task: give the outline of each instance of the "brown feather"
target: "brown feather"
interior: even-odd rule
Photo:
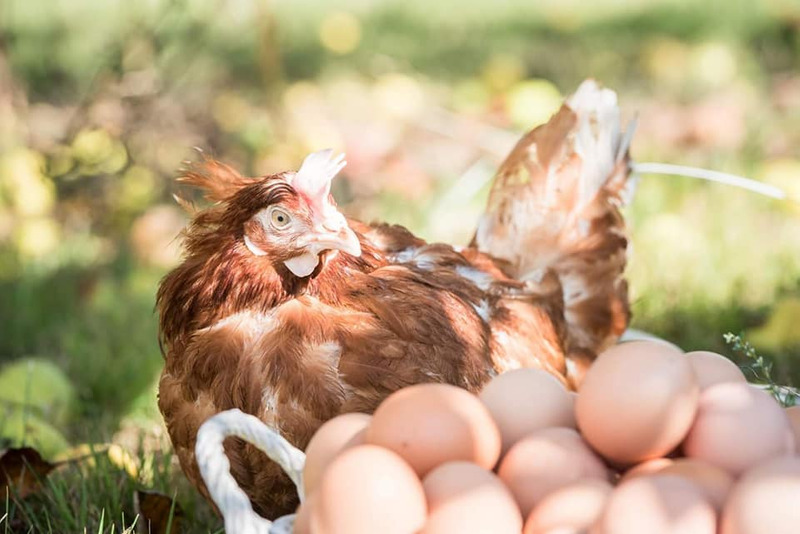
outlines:
[[[576,234],[575,201],[581,162],[569,141],[575,125],[575,114],[566,107],[547,126],[533,131],[516,147],[498,175],[486,215],[495,218],[491,235],[497,242],[457,250],[446,244],[428,244],[403,227],[347,221],[361,242],[361,257],[324,252],[316,269],[306,278],[295,277],[283,263],[290,251],[277,245],[255,256],[242,241],[255,213],[277,203],[299,215],[307,208],[282,174],[250,179],[208,158],[187,170],[179,182],[202,188],[213,205],[195,214],[186,232],[184,262],[163,279],[158,294],[161,339],[166,361],[159,388],[159,404],[184,473],[208,497],[196,465],[193,448],[198,428],[212,414],[234,407],[255,415],[302,449],[321,423],[342,412],[372,412],[386,396],[405,386],[425,382],[449,383],[476,392],[497,373],[520,367],[542,367],[573,388],[596,353],[628,324],[627,288],[621,277],[626,243],[621,218],[614,202],[627,175],[627,163],[622,163],[580,215],[588,224],[588,231]],[[264,454],[236,439],[225,442],[233,475],[251,499],[257,512],[269,518],[292,511],[298,502],[290,481]],[[562,180],[555,205],[542,204],[553,169]],[[531,203],[528,219],[516,217],[514,197]],[[587,293],[578,299],[567,288],[584,287]],[[518,241],[506,251],[510,237]]]

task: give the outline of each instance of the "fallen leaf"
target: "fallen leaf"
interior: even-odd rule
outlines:
[[[22,498],[39,490],[44,479],[57,466],[44,460],[37,450],[28,447],[4,449],[0,455],[0,495],[5,495],[9,489],[13,490],[18,496]]]
[[[172,498],[159,492],[147,490],[138,490],[136,494],[136,509],[139,516],[137,523],[139,532],[150,534],[176,534],[180,532],[180,525],[184,514],[179,504]]]

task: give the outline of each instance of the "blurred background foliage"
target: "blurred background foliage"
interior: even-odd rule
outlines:
[[[782,187],[795,201],[777,202],[742,191],[680,178],[645,176],[627,213],[634,245],[630,272],[635,326],[673,340],[685,348],[727,352],[722,333],[745,331],[756,346],[774,359],[782,382],[800,384],[800,29],[800,5],[795,1],[602,0],[588,4],[574,0],[436,0],[255,1],[251,0],[4,0],[0,5],[0,366],[1,435],[6,441],[38,443],[52,455],[77,444],[112,440],[138,448],[137,431],[165,447],[154,399],[154,385],[161,366],[153,304],[158,279],[178,260],[178,234],[186,219],[171,198],[173,177],[194,146],[255,176],[295,168],[307,152],[329,146],[347,152],[349,163],[333,192],[349,216],[402,223],[428,239],[466,242],[484,205],[491,174],[522,132],[546,120],[584,77],[595,77],[618,92],[625,115],[640,120],[631,155],[637,160],[688,164],[745,175]]]

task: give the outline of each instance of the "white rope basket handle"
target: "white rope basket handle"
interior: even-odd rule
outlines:
[[[223,447],[224,439],[231,436],[238,437],[254,445],[282,468],[289,476],[296,486],[301,502],[304,498],[302,475],[306,455],[257,418],[234,408],[215,415],[202,424],[198,432],[195,448],[196,459],[201,475],[212,498],[223,516],[226,532],[230,534],[290,534],[293,528],[294,514],[277,519],[274,523],[258,515],[253,509],[249,499],[230,473],[230,464]]]

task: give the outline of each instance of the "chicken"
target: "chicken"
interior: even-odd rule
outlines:
[[[475,392],[494,375],[519,367],[543,367],[572,388],[593,358],[623,332],[629,320],[626,284],[623,279],[627,240],[619,209],[629,180],[628,136],[622,136],[615,94],[588,80],[548,123],[532,131],[519,142],[499,171],[472,243],[466,248],[427,243],[400,226],[367,224],[343,217],[330,194],[330,182],[344,164],[342,158],[330,159],[330,150],[309,155],[298,171],[247,179],[223,164],[208,159],[186,171],[179,181],[202,188],[214,205],[195,214],[185,234],[183,263],[163,279],[159,290],[160,340],[166,357],[159,388],[159,405],[184,472],[207,497],[193,454],[197,428],[214,413],[233,408],[255,415],[302,449],[322,422],[344,412],[372,412],[385,397],[403,386],[424,382],[447,382]],[[225,442],[233,475],[252,501],[255,511],[269,518],[292,511],[298,502],[291,482],[261,452],[239,440]]]

